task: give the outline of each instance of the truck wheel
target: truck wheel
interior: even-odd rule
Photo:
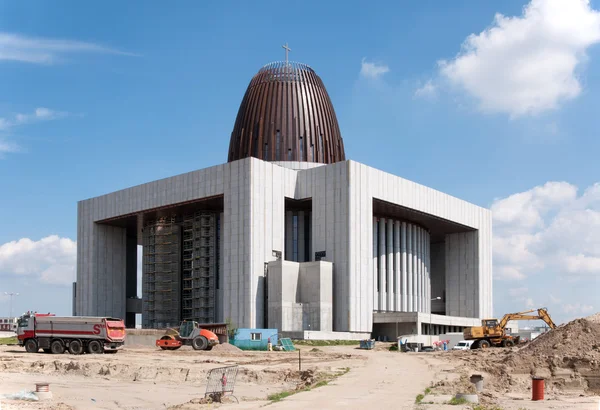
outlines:
[[[50,349],[51,347],[51,353],[54,354],[63,354],[65,350],[64,344],[59,340],[54,340],[51,344]]]
[[[73,340],[69,343],[68,352],[74,355],[78,355],[83,353],[83,346],[80,340]]]
[[[207,339],[203,336],[196,336],[192,341],[192,346],[194,350],[204,350],[208,347],[208,343]]]
[[[34,339],[28,339],[25,344],[26,351],[29,353],[37,353],[38,351],[39,350],[37,341]]]
[[[103,352],[103,349],[101,343],[98,341],[94,340],[89,342],[87,350],[89,354],[98,354]]]
[[[503,342],[503,346],[506,347],[512,347],[514,344],[512,340],[506,340]]]
[[[490,347],[490,343],[486,340],[481,340],[479,344],[480,348],[485,349],[489,347]]]

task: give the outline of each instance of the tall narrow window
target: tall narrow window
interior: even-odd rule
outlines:
[[[280,139],[281,137],[280,132],[281,131],[277,130],[276,137],[276,161],[280,161]]]
[[[386,241],[389,237],[388,235],[390,228],[387,222],[386,221],[384,229]],[[390,285],[391,285],[389,280],[386,280],[386,286],[385,290],[388,294],[390,291]],[[386,263],[388,258],[389,260],[389,254],[386,253]],[[386,243],[386,248],[388,248],[388,243]],[[387,252],[387,249],[385,249],[384,252]]]
[[[290,147],[288,150],[288,161],[292,161],[292,150]]]
[[[294,213],[293,218],[293,228],[292,232],[293,244],[293,261],[298,261],[298,217],[297,213]]]
[[[300,137],[300,142],[299,140],[300,148],[300,159],[298,160],[303,161],[304,159],[303,151],[304,153],[303,147],[304,149],[303,139],[304,138]]]
[[[264,145],[264,149],[263,156],[264,160],[269,161],[270,161],[269,154],[268,143],[265,143]]]
[[[311,161],[314,162],[318,162],[315,159],[315,157],[314,144],[311,144]]]
[[[378,240],[379,238],[379,224],[377,220],[375,222],[374,244],[374,255],[378,255],[379,244]],[[377,257],[377,292],[380,292],[381,290],[380,276],[379,273],[381,269],[381,263],[380,265],[381,258]]]
[[[304,225],[304,244],[305,254],[303,255],[304,261],[310,261],[310,227],[311,221],[309,212],[305,212],[304,217],[305,218]]]
[[[220,289],[219,280],[220,282],[220,269],[222,268],[220,264],[221,242],[221,221],[220,216],[218,213],[216,216],[216,239],[215,254],[216,256],[215,260],[216,264],[216,280],[215,278],[216,285],[216,289]]]

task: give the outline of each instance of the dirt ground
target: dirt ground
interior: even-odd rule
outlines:
[[[164,409],[173,408],[184,410],[210,407],[197,402],[204,396],[208,369],[238,364],[239,370],[234,393],[240,403],[228,403],[217,405],[223,408],[258,408],[270,403],[266,397],[271,394],[304,387],[307,382],[302,380],[303,373],[298,371],[298,352],[238,352],[226,350],[198,352],[186,347],[176,351],[163,351],[152,348],[126,348],[113,355],[73,355],[29,354],[17,346],[0,346],[0,395],[34,390],[36,382],[48,382],[54,398],[48,401],[28,402],[0,399],[1,409]],[[307,408],[307,402],[319,403],[318,408],[352,408],[361,402],[363,407],[376,401],[387,402],[394,408],[412,408],[416,394],[427,386],[433,374],[420,358],[414,356],[388,352],[386,347],[373,351],[364,351],[352,346],[322,347],[317,348],[304,346],[301,350],[302,371],[310,371],[313,383],[323,380],[330,381],[327,385],[291,396],[269,406],[275,409]],[[410,385],[399,392],[396,387],[398,383]],[[331,381],[336,374],[344,375]]]
[[[435,352],[425,357],[430,367],[436,369],[436,376],[428,394],[423,398],[422,403],[433,402],[432,408],[438,408],[441,397],[446,396],[446,401],[457,393],[475,393],[474,386],[468,379],[475,374],[483,376],[484,388],[479,400],[488,407],[496,406],[502,409],[547,409],[554,408],[600,410],[600,313],[585,318],[579,318],[541,335],[531,342],[508,348],[493,348],[478,350],[443,352]],[[532,377],[544,378],[545,392],[545,400],[532,402]]]
[[[230,346],[223,346],[210,352],[197,352],[188,347],[175,351],[163,351],[153,348],[127,347],[113,355],[73,355],[27,354],[19,346],[0,346],[0,395],[35,390],[35,382],[48,382],[54,396],[52,400],[35,402],[0,399],[0,409],[43,409],[60,410],[83,409],[166,409],[187,410],[211,408],[234,409],[255,409],[267,406],[273,409],[355,409],[375,408],[404,409],[457,409],[471,406],[447,404],[454,394],[469,391],[472,387],[467,377],[475,373],[484,375],[484,392],[480,394],[481,410],[514,409],[599,409],[600,397],[596,396],[594,358],[585,362],[592,373],[586,373],[574,356],[555,358],[558,347],[553,349],[550,362],[555,365],[549,373],[546,356],[542,345],[489,350],[422,353],[401,353],[388,351],[390,344],[378,343],[375,350],[367,351],[351,346],[333,346],[323,347],[301,346],[302,372],[298,372],[298,352],[241,352]],[[207,373],[211,368],[238,365],[239,370],[234,393],[240,403],[230,400],[220,404],[203,404]],[[532,402],[530,388],[532,369],[548,378],[545,402]],[[266,399],[271,393],[304,390],[276,402]],[[595,328],[586,333],[589,323],[582,323],[584,333],[594,336]],[[425,394],[421,404],[414,404],[418,394]],[[580,356],[584,359],[590,355],[584,351]],[[556,346],[556,339],[546,341]],[[552,335],[564,339],[564,334]]]

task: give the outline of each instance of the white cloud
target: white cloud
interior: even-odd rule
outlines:
[[[561,302],[561,299],[560,299],[555,296],[551,294],[548,294],[549,298],[552,303],[556,304]]]
[[[60,61],[63,55],[75,53],[103,53],[136,56],[136,54],[124,52],[92,43],[70,40],[29,37],[11,33],[0,32],[0,60],[22,62],[40,64],[52,64]]]
[[[581,308],[582,313],[590,313],[594,311],[594,307],[591,305],[583,305]]]
[[[520,296],[525,294],[528,292],[528,288],[526,287],[521,287],[519,288],[513,288],[509,289],[509,295],[514,297],[515,296]]]
[[[494,266],[494,276],[496,279],[515,280],[521,280],[525,279],[525,275],[518,269],[511,266]]]
[[[69,114],[65,112],[61,112],[53,110],[44,107],[40,107],[35,109],[32,113],[28,114],[24,114],[20,113],[15,115],[14,121],[12,123],[8,122],[9,126],[23,125],[34,122],[39,121],[44,121],[53,120],[65,117]]]
[[[578,272],[587,273],[591,273],[600,272],[600,257],[592,257],[581,254],[575,255],[567,255],[565,262],[565,266],[568,272],[574,273]]]
[[[52,110],[44,107],[39,107],[30,113],[19,113],[15,114],[10,117],[0,117],[0,134],[4,134],[9,133],[14,127],[22,126],[36,122],[54,120],[66,117],[70,113]],[[17,152],[20,151],[19,145],[6,139],[7,138],[0,135],[0,159],[3,158],[4,154]]]
[[[501,229],[512,229],[521,232],[527,232],[532,228],[543,226],[543,221],[542,214],[551,208],[562,204],[571,202],[576,197],[577,187],[565,182],[549,182],[541,186],[536,187],[531,190],[515,194],[501,200],[495,202],[492,206],[492,210],[494,217],[494,221]]]
[[[7,131],[14,127],[29,124],[35,122],[53,120],[63,118],[69,115],[70,113],[52,110],[44,107],[38,107],[31,113],[18,113],[10,118],[4,117],[0,117],[0,131]]]
[[[564,313],[571,314],[586,314],[590,313],[594,310],[593,306],[577,303],[573,304],[567,304],[563,305],[563,309]]]
[[[16,144],[12,143],[8,141],[4,141],[0,138],[0,158],[3,158],[3,155],[7,153],[11,153],[18,152],[20,147]]]
[[[578,97],[582,88],[577,74],[586,60],[586,49],[600,42],[600,13],[591,8],[588,0],[532,0],[523,10],[523,14],[518,17],[508,17],[497,13],[492,25],[480,33],[468,35],[459,54],[451,61],[439,61],[440,75],[476,99],[482,111],[507,113],[514,117],[539,113],[556,108],[563,102]]]
[[[523,302],[527,308],[533,308],[535,305],[532,298],[529,296],[530,292],[527,287],[520,287],[516,288],[512,288],[508,289],[508,293],[513,303],[518,302]]]
[[[386,73],[390,71],[387,65],[369,62],[368,63],[364,57],[361,62],[361,68],[360,75],[367,78],[375,79],[379,78]]]
[[[549,182],[543,185],[495,201],[492,206],[494,229],[494,275],[496,279],[511,280],[522,280],[538,272],[552,271],[564,278],[600,277],[600,184],[594,184],[578,196],[576,186],[563,182]]]
[[[414,92],[415,97],[420,98],[430,99],[436,97],[437,93],[437,87],[433,82],[432,80],[428,80],[424,85],[416,89],[415,94]]]
[[[70,284],[75,280],[76,260],[76,242],[68,238],[63,238],[53,235],[36,241],[26,238],[13,241],[0,245],[0,275],[20,275],[37,278],[43,282],[66,285]]]

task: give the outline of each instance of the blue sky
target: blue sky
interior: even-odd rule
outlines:
[[[77,201],[133,185],[225,162],[231,130],[241,98],[252,75],[266,63],[284,58],[283,43],[290,43],[290,59],[310,64],[322,78],[334,103],[348,157],[495,210],[495,314],[546,305],[559,321],[596,312],[600,270],[600,198],[597,131],[600,121],[595,109],[600,101],[600,22],[598,2],[547,0],[498,2],[345,2],[344,8],[325,2],[240,2],[230,6],[182,1],[169,8],[158,2],[21,2],[0,1],[0,214],[4,215],[0,231],[0,292],[20,292],[14,303],[15,312],[31,309],[70,313],[70,286],[74,270]],[[8,314],[8,299],[1,296],[0,315]]]

